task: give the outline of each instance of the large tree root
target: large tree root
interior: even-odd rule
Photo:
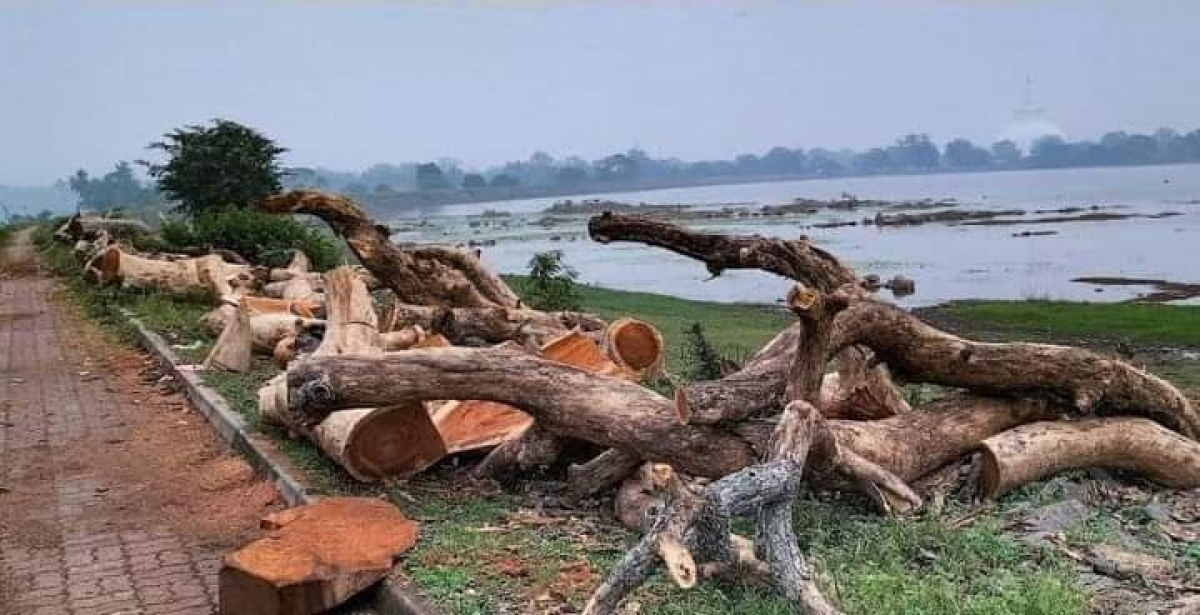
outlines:
[[[1112,417],[1027,424],[995,435],[983,441],[982,495],[987,498],[995,499],[1019,486],[1067,470],[1094,467],[1102,467],[1130,471],[1167,486],[1187,489],[1200,487],[1200,443],[1181,436],[1152,421],[1138,417]]]

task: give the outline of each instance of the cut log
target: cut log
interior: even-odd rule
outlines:
[[[394,558],[411,548],[417,539],[417,524],[404,517],[393,505],[375,498],[321,498],[316,503],[286,510],[268,517],[263,523],[264,528],[274,530],[267,537],[257,540],[226,556],[218,577],[221,615],[309,615],[328,611],[380,580],[390,572]]]
[[[662,337],[656,328],[645,322],[631,318],[621,318],[610,324],[605,330],[603,338],[603,349],[610,359],[619,367],[638,381],[657,378],[662,375],[665,358],[665,345]]]
[[[861,347],[851,347],[844,350],[837,357],[838,372],[824,376],[820,393],[820,408],[825,418],[839,418],[865,420],[872,420],[908,413],[911,408],[891,379],[890,372],[885,364],[879,363],[872,365],[873,353]]]
[[[238,307],[234,316],[228,323],[216,341],[213,347],[203,363],[204,369],[214,369],[239,373],[244,373],[249,371],[251,365],[254,336],[248,309]]]
[[[430,247],[403,249],[390,242],[388,229],[372,220],[358,205],[348,198],[312,190],[294,190],[284,194],[268,197],[263,206],[264,210],[274,213],[303,213],[319,217],[344,239],[362,263],[403,301],[411,304],[453,307],[493,307],[516,308],[521,304],[518,297],[499,276],[485,267],[473,252],[454,248]]]
[[[1035,343],[983,343],[961,338],[933,328],[899,308],[879,301],[863,300],[839,314],[832,352],[855,344],[869,347],[891,368],[907,381],[932,383],[969,389],[987,394],[1048,396],[1073,406],[1082,413],[1135,414],[1147,416],[1193,439],[1200,435],[1200,415],[1184,395],[1166,381],[1121,361],[1079,348]]]
[[[371,297],[364,283],[350,267],[340,267],[324,274],[324,284],[326,291],[327,328],[320,347],[314,352],[314,356],[330,356],[342,354],[382,354],[381,342],[377,325],[377,317]]]
[[[430,420],[424,404],[416,402],[407,406],[351,409],[332,413],[313,430],[312,438],[325,453],[359,481],[370,482],[386,478],[403,480],[411,477],[443,458],[448,452],[438,430]]]
[[[517,437],[533,424],[533,419],[513,406],[490,401],[471,400],[467,401],[451,401],[440,405],[431,413],[433,422],[445,445],[447,453],[457,453],[494,447]]]
[[[354,478],[366,482],[389,478],[407,479],[447,455],[446,445],[421,400],[397,404],[392,400],[384,404],[370,404],[333,413],[317,424],[305,423],[288,410],[286,380],[277,376],[259,391],[259,409],[263,418],[310,439]],[[349,266],[328,271],[324,276],[324,285],[328,293],[327,313],[328,317],[320,346],[311,354],[315,357],[340,355],[373,356],[383,353],[372,299],[361,276]],[[277,361],[294,359],[291,347],[277,348]]]
[[[235,293],[221,298],[221,304],[201,317],[200,322],[211,332],[219,334],[235,313],[239,305],[245,305],[253,318],[262,315],[288,315],[306,320],[315,320],[317,314],[324,314],[323,304],[311,301],[299,301],[253,296],[241,296]]]
[[[783,407],[787,375],[798,343],[803,333],[803,323],[797,323],[780,332],[738,371],[718,380],[688,383],[677,388],[675,395],[676,414],[681,422],[703,424],[739,421],[749,417],[775,414]]]
[[[287,398],[300,422],[316,423],[334,409],[376,405],[398,399],[433,400],[449,397],[468,397],[505,403],[521,408],[551,433],[624,450],[647,460],[664,462],[690,475],[718,478],[749,465],[772,428],[770,421],[750,421],[726,427],[678,423],[673,402],[634,383],[597,375],[509,348],[449,348],[411,350],[374,357],[318,357],[295,363],[287,372]],[[879,421],[830,421],[831,428],[846,447],[908,481],[917,477],[906,474],[931,464],[933,470],[974,448],[986,437],[1022,423],[1045,418],[1045,404],[1018,400],[986,399],[968,396],[938,401],[932,408],[952,408],[953,412],[916,412]]]
[[[1169,487],[1184,489],[1200,488],[1200,443],[1173,432],[1150,420],[1138,417],[1113,417],[1027,424],[993,436],[983,441],[982,495],[989,499],[995,499],[1022,485],[1069,470],[1096,467],[1129,471]]]
[[[111,246],[95,257],[87,266],[98,270],[100,285],[118,283],[125,289],[150,290],[178,295],[199,294],[209,293],[219,297],[232,293],[232,281],[242,277],[253,278],[252,267],[228,263],[215,255],[181,259],[171,261],[146,258],[123,250],[117,246]]]
[[[391,329],[420,325],[425,330],[443,335],[456,345],[478,346],[513,341],[535,348],[576,328],[586,331],[601,331],[606,325],[604,321],[586,314],[574,312],[543,312],[530,309],[485,307],[479,308],[451,308],[405,304],[397,302],[386,311],[383,322]]]
[[[607,490],[619,484],[633,473],[643,464],[639,456],[616,449],[609,449],[584,463],[568,466],[568,492],[572,498],[578,500]]]

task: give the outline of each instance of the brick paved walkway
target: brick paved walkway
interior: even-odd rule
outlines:
[[[126,422],[138,402],[125,398],[107,383],[108,377],[80,369],[84,357],[72,356],[72,346],[64,343],[63,318],[47,298],[53,284],[44,278],[0,279],[0,613],[7,615],[55,615],[212,613],[216,602],[216,573],[221,552],[210,546],[191,544],[164,522],[158,510],[145,508],[136,487],[118,483],[95,453],[130,436]]]

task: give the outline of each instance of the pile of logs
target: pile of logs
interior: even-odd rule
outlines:
[[[580,497],[616,488],[619,518],[644,532],[591,597],[585,613],[609,614],[661,564],[674,582],[687,589],[705,578],[739,572],[756,575],[806,613],[838,613],[836,605],[823,594],[793,532],[792,513],[799,487],[860,491],[885,514],[909,514],[923,507],[924,497],[912,486],[948,467],[975,459],[979,493],[988,499],[1063,470],[1098,466],[1125,470],[1172,487],[1200,487],[1200,414],[1173,385],[1135,366],[1085,349],[1033,343],[983,343],[951,335],[876,297],[852,269],[805,238],[789,240],[699,233],[659,220],[607,212],[588,221],[592,240],[646,243],[698,260],[715,276],[729,269],[760,269],[796,282],[786,304],[797,319],[736,371],[716,381],[685,383],[667,398],[638,383],[661,373],[663,340],[651,326],[623,319],[609,324],[589,314],[533,311],[472,252],[449,247],[399,246],[360,207],[344,197],[303,190],[270,197],[262,206],[271,213],[316,215],[344,238],[370,276],[341,269],[314,277],[301,259],[285,270],[267,272],[281,303],[259,303],[246,289],[254,285],[223,265],[208,270],[234,287],[221,307],[222,336],[208,362],[213,367],[238,368],[248,354],[279,338],[273,351],[287,368],[259,393],[262,415],[315,442],[359,479],[408,476],[446,454],[479,444],[495,447],[472,471],[481,477],[554,462],[571,442],[585,441],[605,451],[568,469],[570,491]],[[899,383],[932,383],[951,390],[944,398],[913,407],[904,400]],[[256,336],[255,318],[284,312],[298,324],[281,337]],[[391,291],[394,300],[376,311],[367,290],[372,282]],[[754,519],[752,539],[730,532],[735,516]]]
[[[586,613],[611,613],[661,562],[674,582],[688,588],[704,577],[740,570],[759,575],[806,613],[838,613],[821,591],[797,543],[791,522],[794,496],[803,482],[822,489],[859,490],[887,514],[909,514],[924,505],[913,484],[967,458],[978,458],[981,494],[993,499],[1022,484],[1069,469],[1098,466],[1125,469],[1173,487],[1200,487],[1200,418],[1190,401],[1166,381],[1124,362],[1083,349],[1042,344],[977,342],[948,334],[873,296],[850,267],[806,239],[784,240],[697,233],[666,222],[631,215],[603,214],[589,220],[589,234],[597,242],[628,241],[660,247],[701,261],[714,276],[728,269],[761,269],[795,281],[786,303],[797,319],[736,372],[716,381],[684,384],[671,399],[604,371],[582,370],[529,350],[566,327],[597,331],[596,321],[583,315],[530,313],[510,289],[471,254],[442,248],[400,248],[350,200],[313,191],[296,191],[267,200],[267,211],[318,215],[345,237],[366,268],[406,304],[388,312],[395,322],[435,328],[457,345],[368,354],[317,354],[292,362],[271,398],[297,426],[315,426],[347,409],[406,403],[411,413],[421,414],[415,403],[467,397],[520,408],[533,422],[521,437],[499,446],[479,467],[511,449],[501,464],[524,458],[548,463],[566,441],[579,440],[610,448],[591,461],[569,468],[571,492],[583,496],[622,485],[616,498],[621,518],[644,529],[644,537],[615,567],[590,600]],[[954,390],[940,400],[910,408],[896,382],[937,384]],[[730,533],[732,517],[757,519],[753,541]],[[632,362],[617,367],[632,374],[648,363],[632,352]],[[622,340],[606,334],[602,347],[621,347]]]
[[[430,276],[422,283],[451,297],[468,297],[464,306],[449,300],[431,300],[436,294],[427,288],[415,303],[396,291],[394,271],[369,260],[374,269],[344,266],[324,273],[313,271],[309,257],[296,250],[286,268],[256,268],[231,253],[141,255],[108,231],[125,220],[75,216],[57,232],[60,239],[74,243],[87,276],[100,285],[210,299],[215,305],[200,321],[217,338],[201,367],[245,374],[254,368],[256,356],[271,357],[281,370],[298,359],[344,356],[381,357],[388,353],[465,344],[487,346],[497,344],[609,377],[634,381],[659,377],[662,372],[665,346],[661,335],[649,324],[628,318],[609,323],[589,315],[565,312],[550,313],[524,308],[505,282],[479,265],[477,254],[452,248],[423,249],[488,289],[474,294]],[[408,400],[343,409],[317,422],[307,422],[289,411],[286,378],[281,373],[259,392],[261,419],[310,441],[357,480],[407,479],[448,455],[472,451],[492,450],[476,470],[481,477],[555,460],[559,445],[531,429],[535,421],[518,407],[463,395],[436,400]],[[388,299],[380,301],[372,294],[382,279],[394,282]],[[347,233],[351,246],[362,255],[371,249]],[[357,210],[349,209],[340,219],[344,230]],[[438,271],[429,265],[422,275]],[[364,222],[375,233],[374,222]]]

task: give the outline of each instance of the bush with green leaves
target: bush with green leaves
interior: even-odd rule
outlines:
[[[209,125],[192,125],[177,129],[165,135],[162,141],[153,142],[148,148],[164,151],[168,159],[164,164],[147,164],[149,175],[157,180],[158,189],[171,200],[176,202],[178,210],[195,214],[223,208],[253,206],[270,195],[280,191],[282,172],[278,156],[287,151],[256,130],[229,120],[216,119]]]
[[[577,286],[577,272],[563,262],[563,254],[559,249],[535,254],[529,262],[529,274],[523,285],[523,300],[532,308],[542,310],[579,310],[581,298]]]
[[[161,236],[167,250],[194,248],[217,248],[230,250],[255,263],[275,267],[287,266],[291,250],[298,249],[306,253],[312,261],[315,269],[322,270],[332,268],[344,261],[346,256],[340,241],[327,230],[291,216],[271,214],[251,209],[229,209],[203,212],[188,219],[169,220],[162,225]]]

